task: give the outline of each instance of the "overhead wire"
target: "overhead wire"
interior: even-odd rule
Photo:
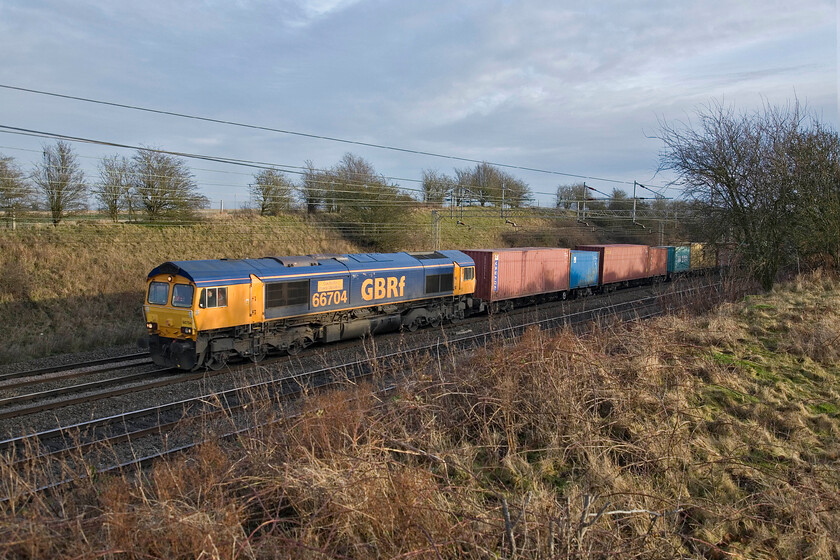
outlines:
[[[520,170],[587,180],[594,180],[611,183],[633,185],[630,181],[598,177],[495,162],[406,148],[339,138],[330,136],[295,131],[189,114],[101,100],[4,84],[0,84],[0,88],[46,96],[139,111],[199,121],[296,136],[392,151],[479,164],[486,163],[497,167]]]

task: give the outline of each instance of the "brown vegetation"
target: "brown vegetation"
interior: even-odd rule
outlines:
[[[211,441],[194,453],[163,461],[135,479],[131,474],[84,482],[68,493],[30,497],[22,489],[33,483],[22,472],[0,467],[1,494],[15,497],[2,505],[0,555],[16,558],[488,558],[795,558],[840,557],[840,374],[836,344],[840,331],[840,284],[816,275],[763,296],[721,306],[703,315],[674,316],[577,335],[530,332],[517,344],[493,347],[466,358],[454,356],[442,363],[418,359],[406,385],[387,396],[362,387],[309,398],[301,415],[264,426],[234,441]],[[263,422],[273,414],[262,408],[254,416]]]

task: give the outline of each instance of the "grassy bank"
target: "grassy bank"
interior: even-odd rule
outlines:
[[[0,471],[2,494],[21,492],[20,497],[1,505],[0,552],[8,557],[233,558],[837,558],[840,554],[840,377],[837,340],[840,335],[840,285],[834,280],[817,276],[695,316],[668,317],[587,334],[530,332],[517,344],[442,363],[413,362],[413,382],[384,400],[362,387],[310,399],[302,416],[257,430],[235,441],[210,442],[196,452],[160,463],[138,480],[120,476],[91,481],[60,496],[28,498],[21,491],[31,484],[24,469]],[[270,409],[255,410],[255,419],[270,419]]]

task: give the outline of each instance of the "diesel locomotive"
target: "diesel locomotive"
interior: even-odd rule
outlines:
[[[404,328],[408,330],[464,317],[475,288],[475,264],[469,257],[460,251],[436,251],[417,253],[321,255],[232,260],[167,261],[150,272],[144,308],[151,356],[157,365],[182,369],[221,368],[234,355],[259,361],[268,351],[284,351],[292,354],[317,342],[331,342]]]

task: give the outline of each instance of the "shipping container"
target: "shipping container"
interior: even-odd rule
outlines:
[[[692,243],[690,251],[691,269],[693,271],[714,268],[717,263],[717,256],[714,247],[703,243]]]
[[[584,251],[572,250],[570,254],[571,255],[570,272],[570,289],[577,289],[598,286],[600,253],[592,251]]]
[[[666,268],[669,275],[674,272],[675,260],[675,246],[659,246],[656,248],[666,249],[667,253],[667,266]]]
[[[565,248],[516,248],[510,249],[464,250],[464,252],[476,262],[476,284],[475,297],[491,302],[556,292],[566,292],[569,288],[569,274],[570,250]]]
[[[668,273],[668,261],[669,247],[650,247],[648,254],[648,277],[665,277]]]
[[[600,286],[646,278],[648,274],[649,247],[645,245],[614,244],[610,245],[587,245],[575,247],[579,250],[599,252],[599,278]]]
[[[691,268],[691,255],[690,246],[684,245],[686,246],[675,246],[675,252],[674,267],[673,272],[681,273],[689,271]]]

